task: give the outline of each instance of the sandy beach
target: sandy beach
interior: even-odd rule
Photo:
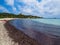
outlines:
[[[32,39],[26,35],[22,32],[14,28],[13,26],[9,25],[8,21],[14,19],[12,18],[2,18],[4,19],[0,19],[0,45],[39,45],[41,44],[37,44],[39,43],[33,39]]]

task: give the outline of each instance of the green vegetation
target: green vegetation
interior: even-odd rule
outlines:
[[[43,17],[34,16],[30,15],[18,14],[19,15],[8,13],[0,13],[0,18],[41,18]]]

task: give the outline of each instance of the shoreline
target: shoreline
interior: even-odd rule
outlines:
[[[32,39],[26,35],[22,32],[18,30],[14,27],[10,25],[9,25],[8,21],[12,19],[7,20],[9,19],[2,19],[4,20],[0,20],[0,26],[1,24],[0,29],[1,29],[0,32],[0,44],[3,45],[40,45],[38,42],[33,39]],[[2,39],[1,40],[1,38],[2,38]]]

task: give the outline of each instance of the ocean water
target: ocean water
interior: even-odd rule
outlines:
[[[60,19],[32,19],[32,20],[43,23],[48,24],[56,25],[60,26]]]
[[[60,36],[60,19],[15,19],[17,20],[13,20],[9,22],[11,25],[12,25],[16,28],[26,33],[27,35],[30,30],[33,31],[33,30],[36,31],[44,33],[47,35],[51,35],[49,36],[53,35],[56,36]]]

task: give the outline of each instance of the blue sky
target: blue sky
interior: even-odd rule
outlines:
[[[0,12],[5,12],[17,14],[22,13],[23,14],[36,16],[40,16],[50,18],[56,18],[54,17],[59,18],[60,18],[60,0],[0,0]]]

